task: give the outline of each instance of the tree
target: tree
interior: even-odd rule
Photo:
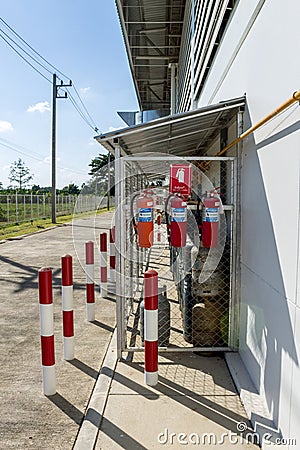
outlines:
[[[96,187],[95,191],[101,193],[106,193],[108,188],[108,176],[110,171],[110,195],[114,195],[114,164],[111,163],[115,160],[113,154],[101,154],[93,159],[89,165],[91,168],[89,175],[92,175]]]
[[[21,190],[26,187],[26,186],[32,178],[33,180],[33,175],[30,174],[30,170],[21,159],[20,157],[17,161],[14,161],[10,167],[10,174],[8,178],[12,183],[15,182],[17,183],[20,190]]]
[[[80,189],[76,184],[72,183],[71,183],[67,186],[63,187],[60,191],[61,194],[67,195],[69,194],[74,195],[78,195],[80,193]]]
[[[110,162],[113,162],[115,158],[114,157],[111,153],[109,159],[109,154],[99,154],[99,156],[95,157],[88,166],[92,167],[89,173],[89,175],[91,175],[93,176],[97,174],[100,170],[101,169],[106,167],[104,166],[108,166],[110,158]]]

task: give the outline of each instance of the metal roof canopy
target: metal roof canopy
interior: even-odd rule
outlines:
[[[221,129],[225,128],[229,123],[245,105],[245,97],[241,97],[187,112],[160,118],[147,123],[136,125],[97,136],[95,138],[104,148],[110,152],[114,153],[115,143],[115,139],[118,138],[118,145],[120,145],[122,156],[130,155],[156,153],[168,154],[175,157],[196,156],[203,156],[209,147],[217,136]]]
[[[130,66],[141,111],[142,110],[168,108],[170,104],[170,76],[169,63],[178,62],[185,6],[187,0],[115,0],[120,20]]]

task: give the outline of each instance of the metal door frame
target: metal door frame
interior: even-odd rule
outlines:
[[[116,185],[115,194],[115,199],[116,213],[115,217],[116,225],[115,239],[116,245],[116,305],[117,327],[117,347],[118,357],[121,358],[123,352],[143,351],[143,349],[134,347],[127,347],[126,331],[127,327],[125,287],[126,280],[124,255],[126,250],[126,244],[125,239],[122,239],[122,232],[125,228],[124,214],[122,214],[122,208],[118,208],[125,200],[125,164],[129,162],[150,161],[217,161],[232,161],[232,173],[233,203],[230,205],[224,205],[224,209],[232,210],[232,219],[231,240],[232,238],[230,261],[230,270],[231,274],[230,278],[229,323],[229,342],[228,347],[185,347],[173,349],[168,347],[164,348],[159,348],[159,352],[168,351],[166,352],[174,351],[178,352],[187,351],[236,351],[238,346],[239,318],[239,313],[232,314],[233,309],[239,310],[239,251],[238,247],[240,228],[239,226],[240,220],[238,216],[240,209],[239,200],[240,202],[240,184],[239,180],[240,168],[240,162],[239,157],[225,157],[203,156],[199,157],[191,156],[180,157],[176,156],[121,156],[121,148],[118,142],[115,146],[115,181]]]

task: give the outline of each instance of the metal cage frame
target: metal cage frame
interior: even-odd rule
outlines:
[[[230,212],[231,222],[230,265],[229,334],[228,346],[224,347],[168,347],[159,347],[160,352],[169,351],[236,351],[238,347],[239,313],[239,274],[238,265],[239,257],[238,246],[239,212],[239,186],[238,182],[239,158],[233,157],[194,156],[181,158],[174,156],[121,156],[120,148],[117,143],[115,147],[116,195],[116,213],[115,217],[116,225],[116,300],[118,357],[124,352],[144,351],[142,347],[127,345],[127,322],[129,313],[128,306],[128,290],[133,297],[134,289],[139,288],[138,276],[144,269],[147,257],[147,250],[141,250],[136,268],[132,262],[129,263],[131,277],[128,284],[128,280],[126,276],[126,242],[122,235],[122,230],[126,230],[126,209],[118,206],[123,205],[127,194],[125,182],[126,174],[126,165],[130,164],[130,175],[135,181],[135,188],[140,189],[145,185],[146,177],[139,165],[141,161],[155,162],[165,161],[175,162],[174,160],[191,162],[212,161],[226,161],[230,163],[232,176],[231,185],[233,199],[232,204],[223,205],[225,211]],[[131,281],[134,274],[137,280],[136,287]]]

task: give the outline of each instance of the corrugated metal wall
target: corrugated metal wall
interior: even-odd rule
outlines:
[[[183,112],[194,108],[197,99],[203,86],[211,64],[223,35],[236,0],[188,0],[186,5],[185,16],[182,39],[178,70],[177,101],[177,112]]]

